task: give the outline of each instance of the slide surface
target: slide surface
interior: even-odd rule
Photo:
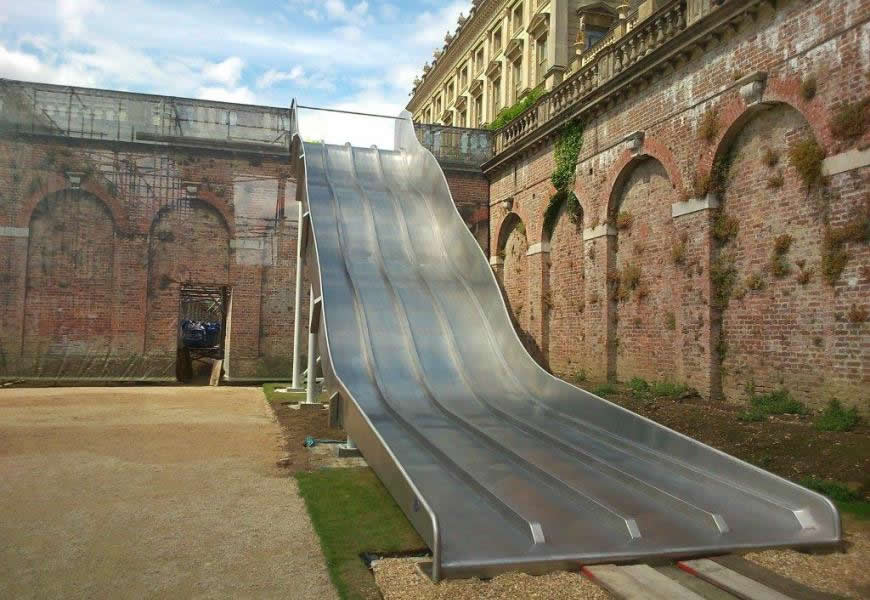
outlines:
[[[396,121],[394,150],[302,142],[294,103],[294,156],[305,217],[302,230],[306,267],[317,300],[311,330],[317,332],[324,376],[336,415],[434,553],[428,567],[433,578],[487,576],[513,569],[536,573],[594,563],[715,555],[749,548],[822,546],[840,541],[840,518],[834,505],[824,497],[668,429],[550,375],[527,354],[515,332],[489,262],[457,212],[438,162],[417,141],[408,113]]]

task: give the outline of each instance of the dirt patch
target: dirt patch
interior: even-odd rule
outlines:
[[[324,408],[294,408],[293,405],[298,401],[287,394],[288,398],[281,400],[280,395],[274,395],[270,405],[282,431],[282,443],[285,453],[280,465],[292,473],[315,469],[325,465],[324,449],[313,452],[303,446],[306,437],[310,436],[316,439],[325,439],[344,440],[347,433],[340,429],[329,427],[329,411]]]
[[[870,499],[870,427],[861,424],[852,432],[827,432],[815,430],[808,416],[779,415],[760,422],[745,422],[738,420],[738,415],[745,409],[734,405],[705,401],[695,398],[679,399],[661,398],[638,400],[625,392],[607,397],[613,402],[706,444],[786,478],[798,481],[805,477],[815,477],[843,482],[862,494],[865,499]]]

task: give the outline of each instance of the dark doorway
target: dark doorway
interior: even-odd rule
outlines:
[[[225,286],[189,284],[181,286],[180,309],[178,324],[178,346],[177,377],[179,381],[200,385],[217,384],[222,375],[226,333],[227,312],[229,289]]]

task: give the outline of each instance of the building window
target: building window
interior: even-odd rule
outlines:
[[[468,127],[467,118],[467,113],[464,109],[463,111],[459,112],[457,121],[456,126],[461,127]]]
[[[522,59],[520,58],[512,63],[512,75],[514,92],[513,93],[513,99],[515,103],[518,100],[522,89]]]
[[[484,49],[481,45],[476,52],[474,60],[475,73],[478,74],[482,71],[484,64]]]
[[[513,10],[512,17],[512,33],[514,34],[523,28],[523,4],[519,3]]]
[[[475,97],[474,102],[474,118],[476,122],[475,125],[478,127],[482,127],[484,120],[482,98],[482,94],[480,94]]]
[[[447,103],[452,102],[452,101],[454,97],[454,83],[452,82],[448,84],[447,91]]]
[[[442,105],[441,96],[437,97],[434,104],[435,108],[435,116],[437,120],[438,116],[439,118],[442,111]]]
[[[460,89],[464,89],[468,84],[468,65],[466,64],[462,69],[460,73],[460,86],[459,84]]]
[[[492,39],[493,55],[501,50],[502,46],[502,27],[500,26],[496,29],[495,29],[492,35]]]
[[[547,62],[547,36],[543,36],[536,41],[536,77],[537,83],[543,82],[548,67]]]
[[[595,45],[607,34],[607,30],[602,28],[586,27],[585,32],[585,48],[587,49]]]
[[[496,116],[501,108],[501,77],[496,77],[492,82],[492,112],[493,116]]]

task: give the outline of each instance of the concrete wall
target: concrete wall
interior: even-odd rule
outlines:
[[[760,392],[786,387],[799,399],[817,408],[835,397],[870,413],[870,324],[860,316],[870,309],[870,249],[865,238],[842,244],[849,258],[833,285],[822,276],[830,254],[824,241],[826,231],[838,232],[846,224],[867,223],[870,131],[850,140],[833,134],[830,123],[843,105],[870,97],[868,62],[870,1],[853,0],[846,2],[781,2],[687,52],[666,74],[646,81],[594,116],[587,116],[575,187],[584,214],[578,227],[562,214],[550,240],[542,230],[542,215],[554,190],[548,180],[554,168],[552,137],[490,172],[492,262],[504,286],[520,328],[531,335],[545,362],[558,375],[572,377],[581,372],[594,379],[666,378],[688,383],[706,396],[744,402],[751,387]],[[814,139],[826,150],[829,179],[808,191],[788,157],[790,147],[804,139]],[[725,165],[722,191],[699,199],[692,181],[710,175],[714,163]],[[523,222],[529,255],[510,266],[515,226]],[[773,267],[775,240],[786,233],[793,241],[783,257],[786,272]],[[640,272],[638,286],[620,290],[619,280],[628,267]],[[737,223],[732,236],[715,236],[725,217]],[[818,87],[814,97],[802,94],[802,83],[814,75]],[[717,125],[708,141],[699,134],[705,118]],[[616,228],[618,213],[631,213],[631,225]],[[775,166],[765,164],[768,151],[780,158]],[[510,211],[502,201],[512,197]]]

